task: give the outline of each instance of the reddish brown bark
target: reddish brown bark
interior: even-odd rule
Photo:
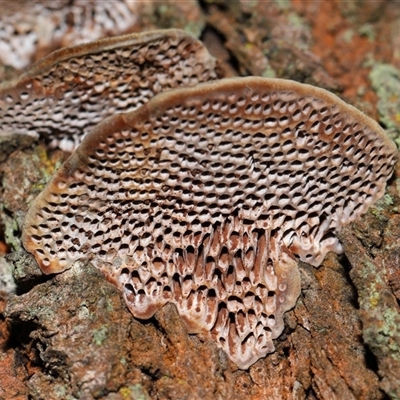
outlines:
[[[343,230],[340,237],[345,249],[346,256],[330,254],[319,269],[301,263],[302,293],[295,308],[285,315],[286,330],[276,342],[276,351],[256,363],[247,371],[238,370],[213,343],[199,336],[188,335],[173,305],[165,307],[146,323],[135,320],[127,310],[117,290],[88,264],[83,264],[61,275],[42,277],[32,258],[20,251],[12,255],[19,295],[3,294],[0,303],[0,399],[197,399],[369,399],[400,398],[400,336],[399,201],[398,171],[390,183],[386,196],[357,223]],[[251,74],[287,78],[314,84],[334,91],[375,118],[382,117],[377,95],[369,79],[371,70],[382,62],[400,68],[400,9],[395,1],[367,2],[299,1],[288,2],[204,2],[189,9],[174,2],[146,5],[146,14],[135,28],[195,27],[219,61],[220,75]],[[19,139],[0,142],[0,198],[0,248],[18,250],[19,226],[31,200],[41,189],[56,165],[64,156],[59,152],[47,153],[44,147]],[[395,136],[400,130],[400,123],[393,120],[392,132]]]

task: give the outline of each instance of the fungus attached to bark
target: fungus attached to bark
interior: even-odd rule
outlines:
[[[216,78],[214,70],[215,62],[201,42],[179,30],[161,30],[104,39],[83,45],[62,49],[53,53],[35,65],[17,80],[0,86],[0,135],[13,133],[39,136],[49,142],[53,147],[57,146],[67,151],[72,151],[86,133],[94,126],[106,117],[117,113],[130,111],[145,103],[152,97],[163,90],[180,86],[190,86]]]
[[[396,159],[396,148],[376,123],[354,108],[324,90],[290,81],[258,78],[236,78],[201,84],[193,88],[175,89],[158,95],[136,111],[111,117],[94,128],[34,202],[27,215],[23,238],[24,247],[34,254],[42,270],[48,274],[62,271],[81,258],[89,258],[121,291],[134,316],[146,319],[167,302],[174,303],[191,332],[207,332],[238,366],[244,369],[273,350],[273,340],[283,331],[283,313],[293,307],[300,292],[300,279],[295,257],[317,266],[329,250],[339,252],[341,248],[335,234],[343,225],[356,219],[382,195]]]
[[[69,46],[98,39],[105,36],[122,34],[135,24],[137,17],[135,11],[137,6],[136,1],[126,0],[115,0],[111,1],[97,0],[19,0],[17,1],[7,1],[1,12],[0,21],[0,59],[2,63],[20,69],[27,67],[38,52],[43,55],[43,51],[62,46]]]

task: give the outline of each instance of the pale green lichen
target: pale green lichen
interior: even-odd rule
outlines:
[[[354,30],[352,29],[346,29],[342,34],[342,40],[346,43],[351,43],[352,40],[354,36]]]
[[[370,23],[365,23],[359,27],[358,32],[361,36],[363,36],[367,37],[370,42],[372,42],[374,41],[376,37],[376,33],[374,28],[373,25],[369,24]]]
[[[364,267],[361,275],[364,276],[364,280],[369,281],[368,289],[365,294],[367,295],[359,298],[360,303],[361,307],[367,310],[376,310],[380,302],[380,298],[379,289],[382,285],[382,281],[381,283],[378,278],[378,280],[369,280],[369,276],[374,273],[375,267],[372,263],[365,262]]]
[[[68,394],[68,390],[66,386],[61,384],[56,384],[54,387],[54,393],[59,399],[72,400],[77,400],[77,398],[72,396]]]
[[[286,10],[290,9],[292,5],[290,0],[274,0],[274,3],[282,10]]]
[[[369,282],[363,290],[359,292],[359,301],[361,310],[369,310],[377,323],[369,324],[364,329],[364,337],[367,343],[380,348],[380,351],[384,351],[385,348],[390,350],[390,357],[400,361],[400,316],[396,308],[393,303],[385,298],[391,296],[387,291],[382,289],[385,285],[381,275],[376,273],[376,266],[371,262],[365,260],[362,264],[361,275],[365,282]],[[372,275],[375,279],[370,279]]]
[[[34,307],[27,309],[27,316],[29,320],[35,320],[35,319],[39,314],[43,319],[50,320],[54,320],[55,318],[55,312],[51,305],[48,306],[44,305],[39,305],[36,307]]]
[[[382,122],[387,130],[389,136],[400,146],[400,70],[389,64],[373,63],[369,76],[372,86],[378,97],[378,101],[377,106],[381,122]]]
[[[36,165],[40,165],[40,173],[41,177],[40,181],[33,185],[31,189],[35,189],[38,191],[42,191],[45,186],[54,174],[55,171],[60,168],[62,164],[62,160],[58,158],[55,162],[50,158],[46,148],[41,145],[35,147],[32,157]]]
[[[77,314],[78,318],[82,320],[87,320],[85,319],[90,318],[90,313],[89,309],[86,304],[84,304],[78,309]]]
[[[268,64],[268,65],[264,70],[261,75],[262,77],[269,78],[276,78],[276,73],[274,69]]]
[[[124,400],[150,400],[150,398],[145,389],[139,384],[134,384],[136,385],[131,385],[127,387],[124,387],[119,390],[119,394],[121,395]]]
[[[102,345],[107,338],[108,334],[108,328],[105,326],[102,327],[98,329],[93,332],[93,340],[92,338],[93,343],[94,343],[99,346]]]
[[[287,15],[288,22],[294,27],[299,28],[305,28],[303,27],[308,25],[305,22],[304,18],[303,18],[299,15],[297,13],[291,12]]]
[[[205,18],[203,18],[199,5],[195,0],[188,0],[186,5],[188,6],[195,17],[189,19],[185,7],[180,7],[186,2],[175,2],[171,1],[165,2],[156,2],[153,6],[149,6],[151,11],[150,18],[153,24],[159,28],[169,28],[173,27],[181,29],[193,36],[197,38],[200,36],[205,26]]]
[[[126,364],[127,366],[127,361],[123,356],[120,360],[121,365],[125,366]]]
[[[365,343],[376,357],[379,366],[378,373],[382,378],[380,386],[383,391],[392,399],[400,399],[400,378],[398,374],[400,370],[400,316],[395,298],[391,292],[387,287],[385,280],[384,262],[382,265],[376,264],[369,256],[361,256],[353,266],[352,276],[353,275],[358,294],[358,300],[360,307],[360,314],[363,326],[363,338]],[[381,201],[382,212],[384,209],[384,204],[393,202],[393,198],[387,197]],[[383,213],[376,218],[384,218]],[[375,214],[379,214],[378,207]]]
[[[3,257],[5,256],[0,256],[0,291],[5,291],[3,292],[11,293],[15,292],[16,286],[15,281],[13,277],[13,267],[11,263],[7,262],[7,260]]]
[[[386,216],[385,218],[382,214],[383,210],[384,211],[390,206],[394,205],[395,203],[393,197],[389,194],[387,193],[373,205],[371,206],[370,211],[370,212],[381,220],[386,220]]]
[[[15,251],[20,251],[22,248],[19,231],[20,231],[20,226],[19,221],[15,218],[10,217],[7,213],[4,212],[4,205],[0,204],[1,222],[4,227],[4,234],[5,242]]]
[[[112,301],[109,299],[107,299],[106,302],[106,309],[108,312],[112,312],[114,309]]]

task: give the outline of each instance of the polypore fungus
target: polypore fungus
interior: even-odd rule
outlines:
[[[130,111],[145,103],[152,97],[163,90],[180,86],[192,86],[198,83],[216,78],[214,70],[215,62],[201,42],[179,30],[161,30],[104,39],[83,45],[62,49],[53,53],[35,65],[17,80],[0,86],[0,135],[12,133],[39,136],[49,142],[53,148],[57,146],[66,151],[72,151],[86,133],[94,126],[106,117],[116,113]]]
[[[3,64],[12,66],[19,69],[27,67],[35,53],[56,47],[76,45],[83,42],[92,41],[104,36],[122,34],[136,22],[137,18],[135,11],[136,6],[135,1],[123,0],[106,1],[102,0],[19,0],[17,1],[7,1],[6,6],[2,8],[0,19],[0,59]]]
[[[158,95],[136,111],[112,117],[95,127],[38,197],[27,214],[23,238],[24,247],[34,254],[42,270],[48,274],[62,271],[80,258],[89,258],[122,292],[128,306],[136,318],[148,319],[167,302],[174,303],[191,332],[207,332],[238,366],[244,369],[273,350],[273,340],[283,332],[283,313],[293,307],[300,292],[299,272],[294,256],[317,266],[329,250],[338,252],[341,248],[335,234],[343,225],[358,218],[382,194],[396,159],[396,148],[376,123],[332,94],[320,89],[291,81],[259,78],[236,78],[201,84],[193,88],[175,89]]]

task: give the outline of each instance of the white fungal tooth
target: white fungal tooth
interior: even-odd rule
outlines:
[[[45,273],[59,272],[69,267],[74,260],[88,256],[99,269],[105,261],[122,274],[114,278],[135,318],[148,319],[168,301],[175,305],[192,333],[207,332],[239,368],[245,369],[274,349],[273,341],[284,329],[283,314],[294,306],[300,293],[300,277],[295,256],[317,267],[329,251],[342,251],[335,232],[359,216],[384,193],[385,184],[393,169],[397,153],[395,145],[387,139],[379,125],[335,96],[323,90],[291,81],[257,78],[236,78],[168,91],[157,95],[138,110],[116,115],[96,126],[39,195],[28,212],[22,238],[25,248],[32,253]],[[219,122],[229,118],[225,126]]]

